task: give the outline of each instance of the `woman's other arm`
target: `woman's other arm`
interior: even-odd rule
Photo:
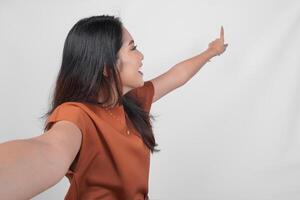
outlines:
[[[59,121],[47,132],[40,136],[27,139],[19,139],[6,142],[0,144],[0,195],[1,199],[11,200],[30,199],[35,196],[53,186],[63,178],[76,155],[80,147],[81,141],[81,133],[79,128],[71,122],[65,121]]]
[[[209,47],[201,53],[193,57],[180,62],[171,68],[166,72],[150,80],[154,86],[154,92],[153,103],[159,99],[177,88],[182,86],[185,84],[212,58],[223,53],[225,51],[228,44],[224,44],[224,30],[222,25],[220,33],[220,37],[209,43]]]

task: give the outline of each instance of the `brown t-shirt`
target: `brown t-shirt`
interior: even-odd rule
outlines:
[[[47,124],[51,127],[56,121],[65,120],[75,123],[82,132],[82,141],[80,149],[76,157],[70,167],[66,175],[70,182],[70,186],[64,200],[144,200],[148,193],[148,184],[150,160],[150,150],[143,142],[139,133],[134,129],[132,123],[128,128],[126,125],[123,105],[119,105],[111,109],[113,116],[102,107],[86,103],[72,102],[65,102],[57,107],[47,119]],[[142,103],[143,109],[149,112],[150,110],[154,93],[154,88],[151,81],[146,81],[143,86],[129,91],[131,95],[139,99]],[[129,135],[127,131],[129,127]]]

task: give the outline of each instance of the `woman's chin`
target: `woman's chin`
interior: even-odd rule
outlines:
[[[139,87],[142,87],[144,84],[144,80],[142,78],[142,80]]]

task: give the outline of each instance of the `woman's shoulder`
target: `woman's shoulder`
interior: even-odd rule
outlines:
[[[151,105],[153,100],[154,92],[154,86],[151,80],[145,81],[143,86],[131,90],[128,95],[132,96],[140,102],[145,110],[149,111],[151,109]]]
[[[81,102],[67,101],[69,102],[65,102],[56,107],[55,111],[56,110],[65,111],[77,111],[75,112],[80,113],[85,116],[88,117],[88,115],[92,115],[97,113],[95,112],[100,109],[99,108],[100,106],[86,102]]]
[[[59,105],[58,107],[76,107],[80,108],[84,110],[92,110],[99,106],[96,105],[91,103],[86,102],[82,102],[68,101],[69,102],[65,102]]]

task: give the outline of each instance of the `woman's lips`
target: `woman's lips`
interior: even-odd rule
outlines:
[[[141,72],[141,67],[139,68],[140,70],[138,71],[142,76],[143,74],[142,70]],[[142,64],[141,65],[142,67]]]

